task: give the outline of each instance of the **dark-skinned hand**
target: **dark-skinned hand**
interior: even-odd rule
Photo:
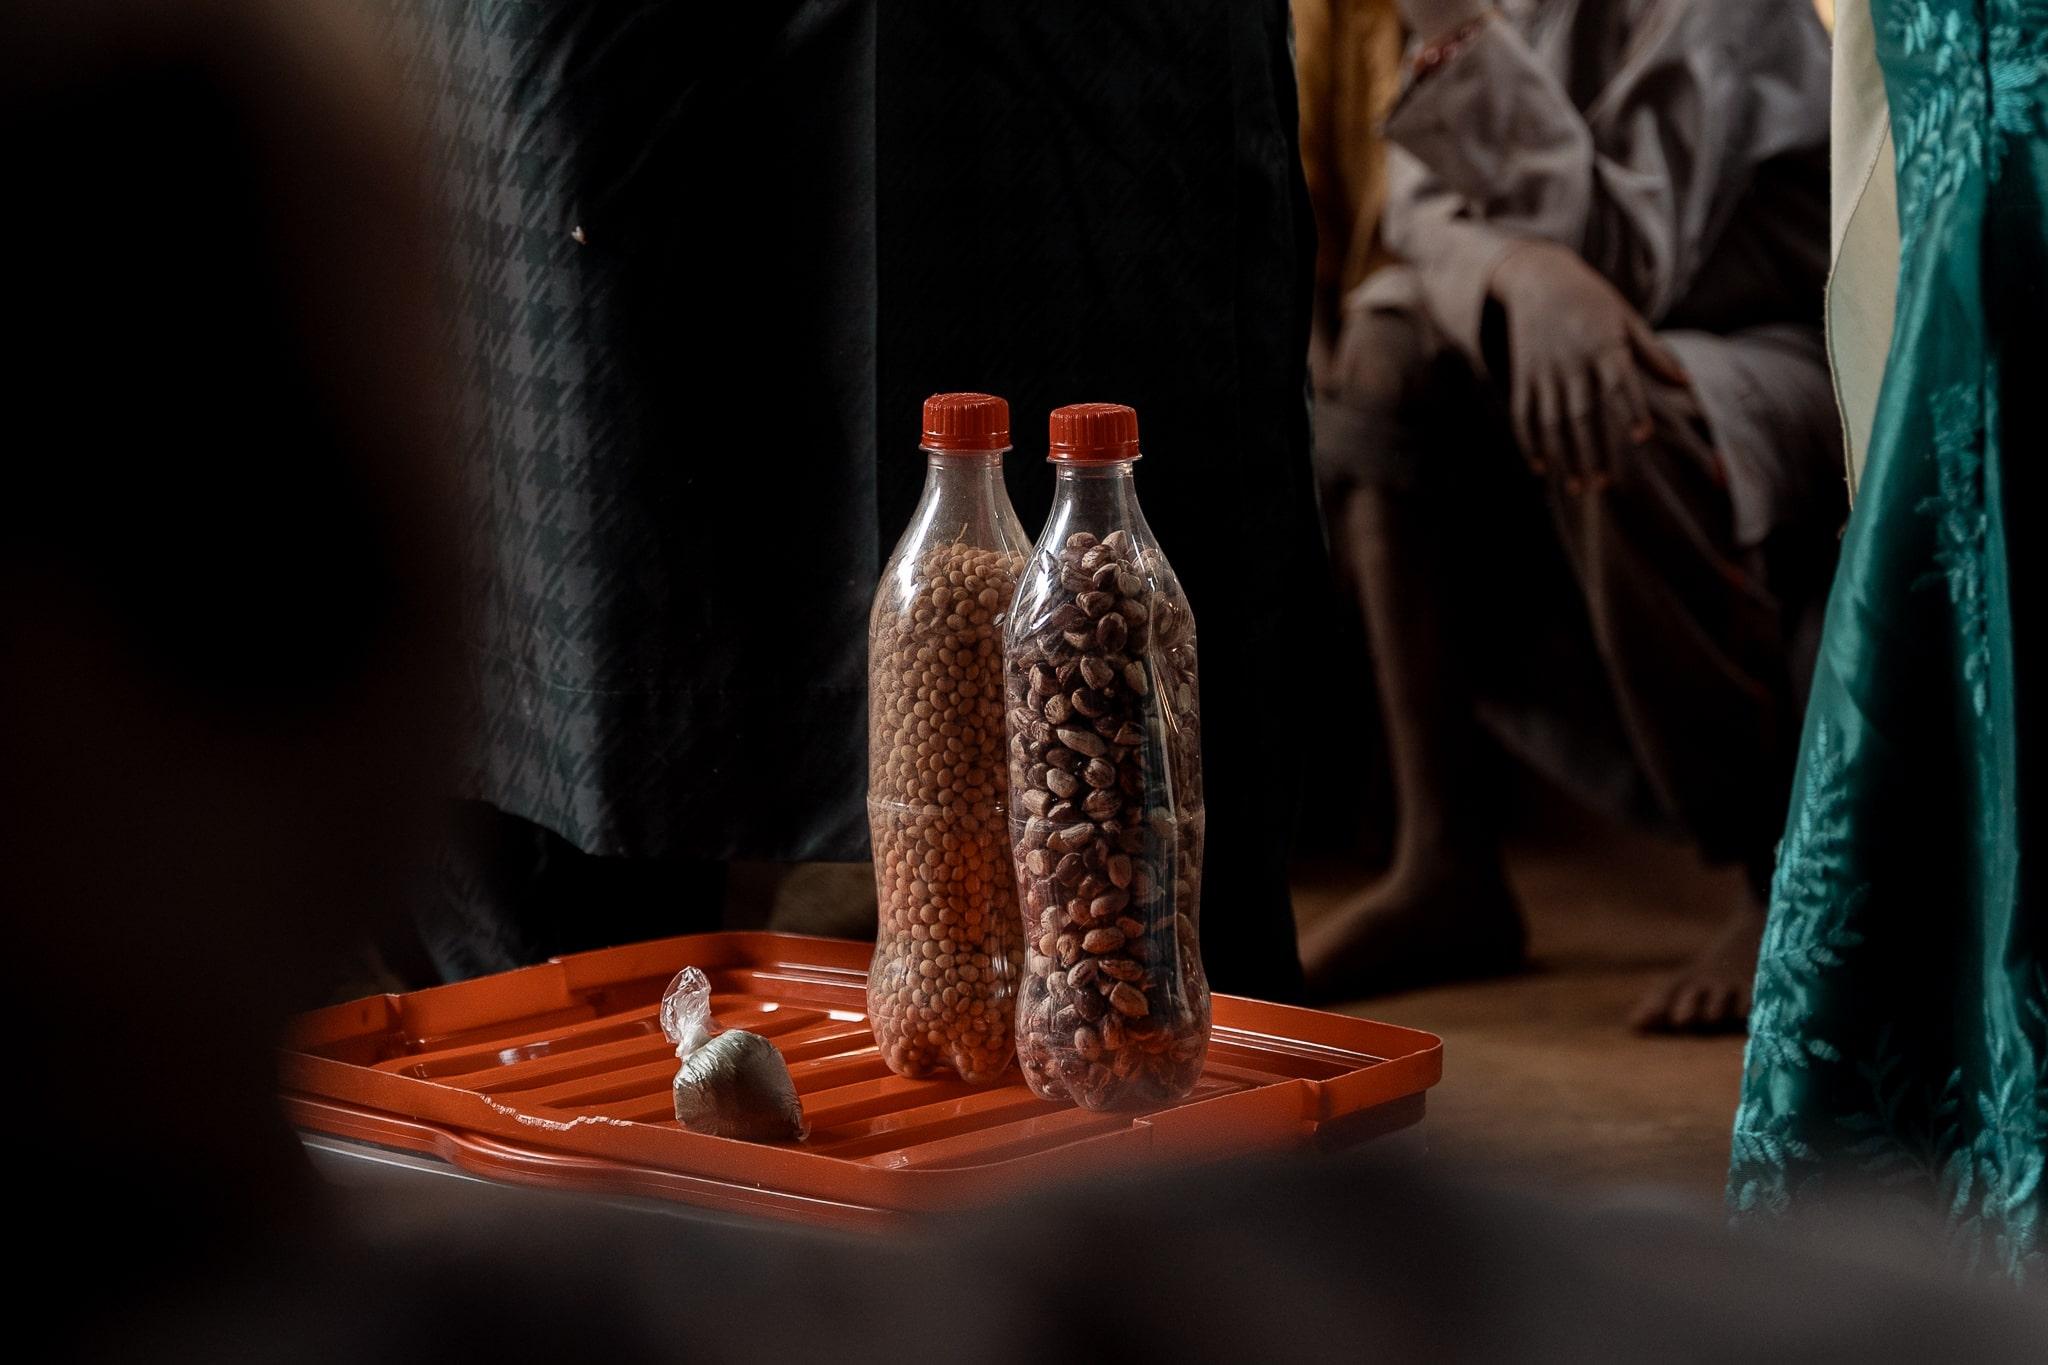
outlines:
[[[1613,471],[1654,434],[1645,378],[1689,387],[1687,373],[1632,305],[1576,253],[1548,241],[1532,240],[1518,244],[1495,268],[1489,291],[1503,311],[1508,352],[1510,411],[1514,432],[1533,470],[1560,476],[1568,490],[1606,486]]]

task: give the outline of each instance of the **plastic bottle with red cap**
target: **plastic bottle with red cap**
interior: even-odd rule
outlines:
[[[882,1058],[900,1076],[926,1077],[947,1069],[978,1086],[998,1081],[1014,1056],[1013,1028],[1020,942],[1005,809],[1001,615],[1009,603],[1030,545],[1003,486],[1002,458],[1011,445],[1007,402],[983,393],[936,394],[924,404],[922,449],[928,466],[921,500],[883,572],[872,609],[869,636],[870,773],[868,802],[879,910],[877,945],[869,976],[869,1017]]]
[[[1210,1000],[1198,940],[1204,817],[1195,625],[1184,592],[1139,508],[1134,472],[1139,455],[1137,413],[1122,404],[1080,404],[1051,413],[1049,458],[1057,473],[1053,508],[1012,600],[1004,638],[1011,840],[1025,940],[1024,971],[1018,994],[1017,1051],[1034,1093],[1096,1110],[1157,1104],[1185,1097],[1200,1079],[1210,1031]]]

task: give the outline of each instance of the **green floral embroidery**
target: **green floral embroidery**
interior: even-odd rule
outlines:
[[[1798,1006],[1824,974],[1845,964],[1843,954],[1862,942],[1862,933],[1850,927],[1868,888],[1847,884],[1850,804],[1844,764],[1831,724],[1824,720],[1816,727],[1798,800],[1781,846],[1771,894],[1773,911],[1761,946],[1746,1069],[1805,1068],[1811,1056],[1832,1061],[1837,1055],[1831,1045],[1803,1030]]]
[[[2042,1178],[2048,1155],[2048,1073],[2024,1031],[2009,1031],[1987,1019],[1990,1038],[1989,1073],[1994,1082],[1976,1095],[1977,1135],[1967,1148],[1957,1148],[1944,1180],[1952,1222],[1952,1250],[1969,1269],[1989,1264],[2020,1282],[2042,1265]],[[2036,980],[2037,997],[2027,1003],[2039,1024],[2041,992],[2047,985]]]
[[[1991,303],[2048,294],[2048,70],[2048,0],[1872,0],[1897,149],[1902,237],[1899,320],[1864,487],[1845,545],[1758,971],[1751,1040],[1733,1139],[1729,1199],[1737,1215],[1764,1215],[1830,1202],[1845,1190],[1892,1205],[1929,1229],[1931,1244],[1962,1268],[2038,1282],[2048,1265],[2048,976],[2037,946],[2048,940],[2019,869],[2032,807],[2016,724],[2034,679],[2013,667],[2017,632],[2039,626],[2010,605],[2004,471],[2010,468],[2002,439],[2012,416],[2037,427],[2035,375],[2006,369]],[[1939,588],[1949,609],[1931,609],[1920,588]]]
[[[1984,431],[1979,388],[1973,384],[1956,384],[1935,395],[1931,405],[1934,427],[1937,492],[1920,500],[1918,510],[1934,517],[1938,543],[1933,556],[1937,568],[1922,579],[1945,581],[1957,615],[1963,651],[1962,672],[1973,711],[1980,719],[1986,710],[1989,663],[1988,618],[1983,578],[1983,557],[1987,514],[1984,501],[1982,446]]]
[[[2010,0],[2003,4],[1993,3],[1987,38],[1988,88],[1998,153],[2014,142],[2048,136],[2048,99],[2044,99],[2043,87],[2048,85],[2048,4],[2038,0]]]
[[[1991,1269],[2020,1283],[2040,1272],[2043,1260],[2040,1197],[2048,1144],[2048,1078],[2025,1035],[2007,1032],[1987,1018],[1989,1086],[1972,1094],[1961,1068],[1951,1071],[1939,1089],[1924,1083],[1888,1028],[1879,1033],[1870,1058],[1854,1068],[1867,1087],[1872,1107],[1842,1116],[1837,1122],[1856,1139],[1841,1149],[1867,1190],[1890,1195],[1912,1208],[1930,1208],[1946,1215],[1945,1253],[1952,1265],[1968,1273]]]
[[[1917,68],[1915,80],[1893,84],[1893,135],[1898,165],[1902,274],[1910,274],[1918,261],[1917,244],[1936,203],[1953,199],[1969,180],[1984,171],[1987,157],[1986,127],[1989,121],[1989,90],[1979,75],[1983,35],[1975,17],[1959,8],[1928,3],[1893,7],[1893,15],[1881,29],[1895,50],[1899,64]]]
[[[1801,1136],[1791,1106],[1782,1102],[1774,1079],[1843,1060],[1839,1049],[1807,1028],[1806,1003],[1827,974],[1846,965],[1844,954],[1862,942],[1863,934],[1850,926],[1865,889],[1846,885],[1851,810],[1842,757],[1831,725],[1823,719],[1816,727],[1773,881],[1771,917],[1761,946],[1745,1067],[1745,1093],[1736,1118],[1731,1154],[1730,1202],[1738,1212],[1783,1211],[1791,1204],[1800,1169],[1821,1161],[1821,1151]]]

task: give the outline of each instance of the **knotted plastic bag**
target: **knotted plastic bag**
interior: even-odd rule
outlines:
[[[754,1141],[801,1140],[807,1130],[789,1069],[777,1049],[762,1036],[740,1030],[715,1031],[710,1012],[710,984],[703,971],[690,966],[674,977],[663,998],[661,1020],[664,1033],[673,1044],[682,1063],[672,1087],[676,1119],[694,1132]]]

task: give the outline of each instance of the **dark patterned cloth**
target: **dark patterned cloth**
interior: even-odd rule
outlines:
[[[1273,739],[1316,674],[1306,605],[1323,578],[1303,394],[1312,237],[1295,147],[1296,114],[1284,2],[1207,0],[1110,7],[765,0],[726,8],[619,0],[401,0],[425,23],[416,69],[436,111],[457,221],[453,264],[470,333],[463,356],[478,414],[474,637],[484,728],[469,792],[597,854],[698,859],[865,857],[865,622],[876,573],[912,509],[924,469],[914,449],[918,400],[936,389],[981,388],[1010,397],[1021,444],[1008,476],[1020,514],[1035,527],[1050,497],[1041,436],[1051,406],[1096,398],[1135,403],[1145,424],[1144,502],[1187,586],[1203,631],[1212,805],[1208,949],[1221,988],[1287,994],[1298,982],[1284,863],[1305,747]]]
[[[418,68],[435,113],[454,221],[452,270],[465,323],[462,360],[475,410],[472,628],[483,726],[469,792],[594,854],[643,856],[812,858],[855,855],[864,841],[863,619],[880,548],[873,474],[872,19],[859,4],[700,6],[486,0],[417,0],[424,35]]]

